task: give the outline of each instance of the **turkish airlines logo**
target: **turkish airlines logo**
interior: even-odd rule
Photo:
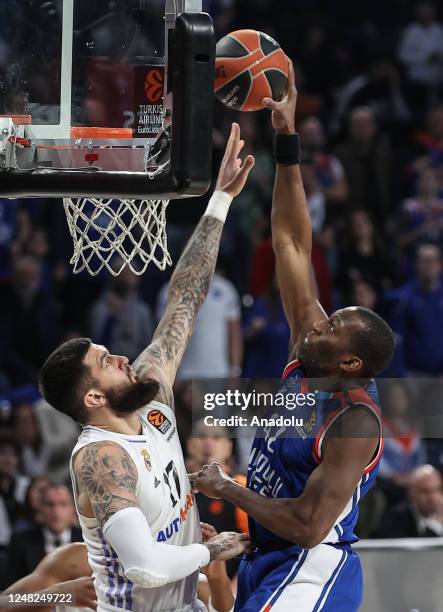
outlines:
[[[162,97],[163,93],[164,78],[163,73],[159,70],[155,68],[150,70],[149,70],[146,76],[145,81],[144,87],[147,100],[153,103],[159,102]]]

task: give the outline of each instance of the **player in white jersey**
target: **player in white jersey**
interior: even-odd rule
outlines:
[[[238,157],[244,144],[238,124],[233,124],[214,195],[177,265],[170,284],[168,305],[150,344],[131,367],[125,357],[110,355],[105,347],[93,344],[89,339],[76,339],[63,344],[48,359],[42,369],[40,380],[43,393],[49,403],[82,424],[83,430],[72,454],[71,471],[77,510],[95,580],[99,611],[134,610],[138,612],[190,611],[199,609],[196,593],[198,570],[214,559],[228,559],[241,553],[247,545],[247,536],[233,533],[220,534],[202,545],[197,510],[185,468],[174,416],[172,387],[176,373],[194,326],[197,314],[207,294],[214,271],[223,227],[232,199],[241,193],[255,159],[249,155],[243,163]]]

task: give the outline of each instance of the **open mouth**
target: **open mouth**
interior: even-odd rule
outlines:
[[[307,333],[304,340],[304,344],[308,344],[310,343],[310,339],[313,334],[315,334],[315,332],[313,331],[311,331]]]
[[[128,377],[131,381],[132,382],[137,382],[138,380],[138,378],[136,372],[134,371],[132,367],[128,366],[127,369],[127,373]]]

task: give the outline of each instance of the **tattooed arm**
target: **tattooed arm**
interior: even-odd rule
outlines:
[[[170,283],[167,308],[157,328],[150,346],[138,357],[133,366],[141,380],[153,378],[160,382],[159,400],[171,406],[173,402],[172,388],[178,368],[193,330],[198,312],[207,295],[214,272],[224,223],[207,211],[198,225],[178,263]],[[231,133],[221,167],[217,183],[216,190],[225,192],[228,196],[235,197],[241,192],[254,163],[254,157],[248,156],[243,164],[238,157],[245,143],[240,138],[240,129],[237,124],[233,124]]]
[[[246,534],[222,533],[204,544],[195,543],[184,546],[177,546],[156,541],[145,516],[139,507],[136,493],[137,481],[137,469],[127,452],[118,444],[110,442],[101,442],[87,445],[76,454],[73,465],[78,509],[81,515],[96,518],[102,528],[104,536],[116,553],[123,567],[126,577],[134,583],[144,588],[155,588],[181,579],[192,574],[215,559],[230,559],[244,552],[249,543]]]
[[[114,514],[124,508],[137,507],[138,503],[136,498],[137,470],[130,456],[120,445],[110,442],[100,442],[87,445],[75,455],[73,466],[75,478],[77,502],[80,513],[88,517],[96,517],[101,526]]]

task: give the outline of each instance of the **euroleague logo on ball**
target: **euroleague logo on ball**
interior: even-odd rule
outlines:
[[[146,97],[149,101],[154,103],[160,101],[161,97],[162,99],[163,91],[164,80],[163,73],[158,69],[154,68],[149,70],[146,76],[144,85]]]

